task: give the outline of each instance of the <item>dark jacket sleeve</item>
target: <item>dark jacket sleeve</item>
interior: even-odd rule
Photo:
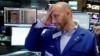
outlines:
[[[97,47],[97,43],[95,37],[94,37],[92,49],[90,54],[92,55],[90,56],[99,56],[97,52],[96,45]]]
[[[96,45],[97,47],[97,44],[96,37],[93,37],[91,49],[90,52],[85,56],[99,56],[97,52]]]
[[[25,48],[31,51],[40,51],[41,50],[40,46],[41,34],[41,33],[43,29],[41,28],[34,28],[34,26],[33,24],[28,35],[25,41]]]
[[[94,37],[93,46],[93,50],[94,56],[99,56],[97,52],[97,47],[96,49],[97,44],[96,37]]]

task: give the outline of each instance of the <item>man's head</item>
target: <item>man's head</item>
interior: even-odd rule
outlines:
[[[72,12],[70,6],[65,2],[59,2],[55,4],[54,5],[52,9],[53,10],[51,14],[52,20],[52,22],[58,29],[63,30],[65,27],[66,26],[70,24],[68,23],[72,21]]]
[[[93,30],[95,34],[100,34],[100,25],[94,25]]]

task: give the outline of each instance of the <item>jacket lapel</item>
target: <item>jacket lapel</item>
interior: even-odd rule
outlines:
[[[68,43],[64,49],[62,53],[63,56],[64,54],[65,53],[70,49],[76,44],[81,41],[81,37],[80,34],[81,36],[80,31],[79,25],[78,28],[71,38]]]
[[[60,37],[61,37],[60,35],[56,41],[55,40],[55,45],[57,50],[56,53],[58,50],[59,55],[60,53]]]
[[[58,32],[54,34],[53,34],[52,38],[53,36],[53,41],[56,49],[56,53],[57,51],[60,56],[60,42],[61,34],[62,34],[60,30],[59,32]]]

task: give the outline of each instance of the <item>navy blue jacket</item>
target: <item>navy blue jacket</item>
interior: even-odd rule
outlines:
[[[60,38],[61,36],[56,37],[58,38],[53,38],[53,34],[54,34],[60,31],[56,30],[58,29],[53,28],[47,31],[43,34],[41,36],[41,32],[44,30],[41,28],[34,28],[34,26],[32,26],[28,35],[25,41],[25,48],[31,51],[41,51],[42,52],[42,56],[97,56],[96,45],[96,41],[94,35],[95,34],[93,34],[89,31],[85,29],[84,29],[79,26],[78,27],[76,31],[71,38],[65,48],[63,52],[61,54],[60,49]]]

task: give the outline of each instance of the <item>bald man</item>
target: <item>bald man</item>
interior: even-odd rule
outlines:
[[[51,5],[49,10],[48,11],[47,15],[41,20],[38,20],[38,22],[32,25],[31,29],[27,37],[25,42],[25,46],[28,50],[33,51],[38,51],[42,52],[42,56],[97,56],[96,46],[96,42],[95,39],[94,34],[93,34],[87,30],[79,26],[78,23],[73,21],[72,18],[72,12],[70,6],[65,2],[58,2],[55,4]],[[45,27],[49,27],[51,25],[53,26],[47,30],[45,33],[41,34],[43,30]]]

